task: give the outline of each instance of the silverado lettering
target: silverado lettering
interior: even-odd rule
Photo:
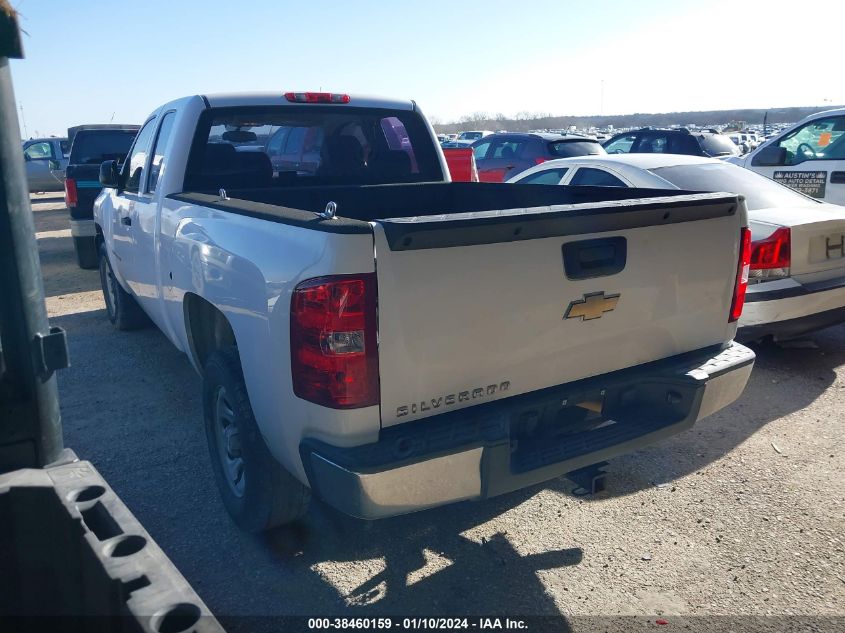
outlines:
[[[428,402],[424,401],[420,402],[418,408],[416,403],[397,407],[396,413],[396,417],[403,417],[410,414],[414,414],[418,411],[427,411],[433,408],[438,408],[444,404],[448,406],[455,404],[457,396],[457,402],[462,402],[484,397],[486,392],[486,396],[491,396],[499,392],[507,392],[510,386],[510,381],[504,381],[498,384],[492,384],[485,387],[478,387],[471,390],[471,396],[469,391],[463,391],[430,399],[430,407]]]

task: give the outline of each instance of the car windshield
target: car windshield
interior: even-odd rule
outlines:
[[[549,143],[549,151],[552,156],[563,158],[590,155],[597,155],[606,154],[605,149],[596,141],[591,141],[586,140],[582,141],[558,141]]]
[[[108,160],[124,161],[136,134],[136,130],[82,130],[77,133],[73,141],[69,160],[70,164],[99,164]]]
[[[463,132],[459,137],[459,139],[466,140],[475,140],[479,139],[483,136],[481,132]]]
[[[439,159],[425,123],[418,113],[412,111],[346,107],[274,106],[266,107],[213,108],[206,110],[201,119],[186,175],[186,189],[239,188],[344,184],[371,184],[432,181],[443,179]]]
[[[764,176],[738,166],[720,162],[715,164],[706,163],[655,168],[649,171],[682,189],[694,191],[722,191],[745,195],[747,208],[751,210],[792,206],[812,206],[819,202],[777,183]]]
[[[738,149],[731,139],[726,136],[718,134],[704,135],[698,139],[702,149],[709,157],[730,156],[739,155]]]

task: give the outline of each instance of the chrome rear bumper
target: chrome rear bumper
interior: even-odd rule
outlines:
[[[365,519],[383,518],[465,500],[486,498],[545,481],[648,445],[691,427],[695,422],[730,404],[742,393],[754,364],[754,352],[734,342],[722,350],[704,350],[582,381],[384,429],[377,443],[349,448],[334,447],[311,439],[303,442],[300,449],[312,489],[327,502],[345,513]],[[554,443],[543,442],[525,449],[516,439],[515,430],[527,416],[552,415],[566,402],[578,402],[603,392],[605,415],[616,422],[606,427],[565,435]]]

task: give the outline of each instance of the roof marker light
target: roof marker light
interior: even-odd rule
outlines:
[[[324,103],[345,104],[350,102],[350,96],[345,94],[318,92],[286,92],[284,96],[289,102],[300,103]]]

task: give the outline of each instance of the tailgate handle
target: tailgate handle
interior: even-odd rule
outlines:
[[[588,279],[612,275],[621,271],[625,268],[627,255],[627,241],[625,237],[612,237],[564,243],[562,247],[565,274],[567,278],[573,280]]]
[[[836,171],[831,172],[830,179],[831,184],[845,184],[845,171]]]

